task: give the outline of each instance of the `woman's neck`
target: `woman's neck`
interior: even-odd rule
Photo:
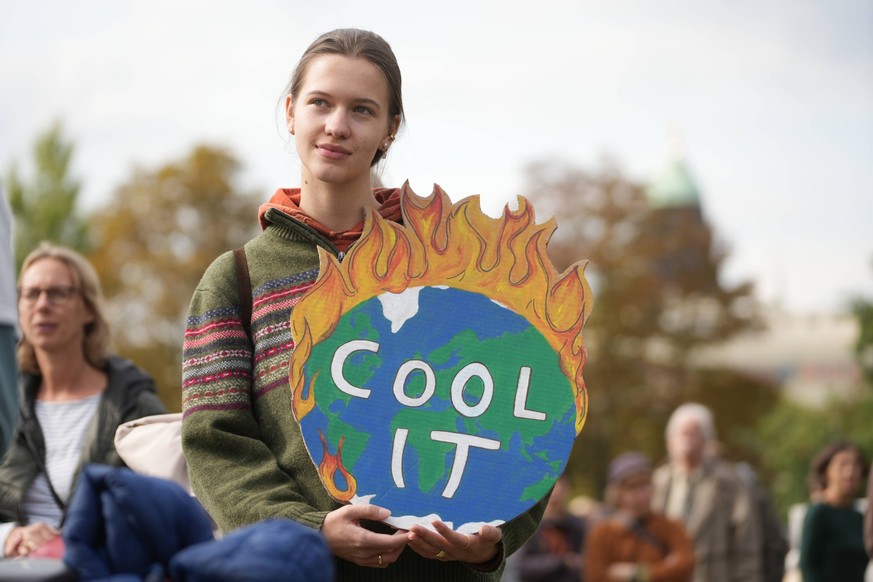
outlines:
[[[81,399],[102,392],[107,384],[107,378],[105,373],[89,364],[84,358],[81,352],[70,354],[37,354],[41,378],[41,382],[37,395],[37,399],[45,401],[65,401]]]
[[[380,206],[373,193],[369,180],[364,184],[334,185],[304,178],[301,188],[300,210],[334,232],[344,232],[349,230],[365,219],[365,210],[372,208],[377,210]]]
[[[836,487],[829,487],[824,490],[823,499],[828,504],[837,507],[850,507],[854,502],[854,495],[851,493],[847,493]]]

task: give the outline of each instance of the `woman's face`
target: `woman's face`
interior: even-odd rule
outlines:
[[[857,494],[862,480],[862,471],[861,462],[855,450],[843,450],[833,456],[826,469],[826,489],[843,498],[850,498]]]
[[[38,260],[30,265],[22,274],[20,279],[19,318],[23,334],[37,352],[52,353],[68,350],[73,346],[82,349],[85,325],[93,321],[93,316],[87,307],[71,271],[65,263],[57,259],[47,257]]]
[[[389,89],[386,78],[379,68],[365,59],[334,55],[321,55],[309,63],[296,99],[286,98],[286,117],[289,129],[295,136],[296,147],[302,166],[302,176],[304,185],[313,181],[335,185],[351,185],[370,189],[370,165],[378,148],[385,150],[391,143],[390,137],[399,127],[399,116],[391,116],[389,112]]]

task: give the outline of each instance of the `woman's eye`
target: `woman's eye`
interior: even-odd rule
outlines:
[[[371,115],[373,111],[369,108],[364,106],[356,106],[354,110],[357,113],[365,114],[367,115]]]
[[[317,99],[313,99],[311,103],[316,106],[320,107],[322,106],[326,106],[327,104],[326,100],[319,98],[315,98]]]

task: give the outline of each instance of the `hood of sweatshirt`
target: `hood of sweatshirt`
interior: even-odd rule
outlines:
[[[273,208],[279,210],[312,228],[324,236],[335,245],[340,252],[344,252],[361,236],[364,224],[363,220],[347,231],[333,231],[318,221],[305,214],[299,207],[301,192],[299,188],[278,188],[269,201],[260,206],[258,215],[261,228],[265,229],[270,223],[265,216],[268,209]],[[396,222],[401,222],[400,188],[377,188],[373,190],[375,198],[380,205],[378,211],[383,218]]]

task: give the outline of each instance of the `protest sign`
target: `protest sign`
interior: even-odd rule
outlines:
[[[319,279],[292,312],[292,333],[296,344],[290,367],[294,414],[310,454],[329,493],[339,501],[376,504],[392,511],[389,523],[402,528],[439,519],[461,532],[476,532],[481,523],[501,524],[526,511],[544,496],[565,467],[575,438],[584,423],[588,398],[581,375],[585,357],[581,329],[591,310],[591,294],[580,262],[559,275],[546,256],[546,244],[555,227],[554,221],[536,225],[532,206],[520,197],[518,209],[495,219],[482,213],[474,196],[454,205],[438,187],[427,199],[416,196],[407,186],[402,193],[403,225],[389,222],[373,211],[359,240],[341,260],[322,252]]]

